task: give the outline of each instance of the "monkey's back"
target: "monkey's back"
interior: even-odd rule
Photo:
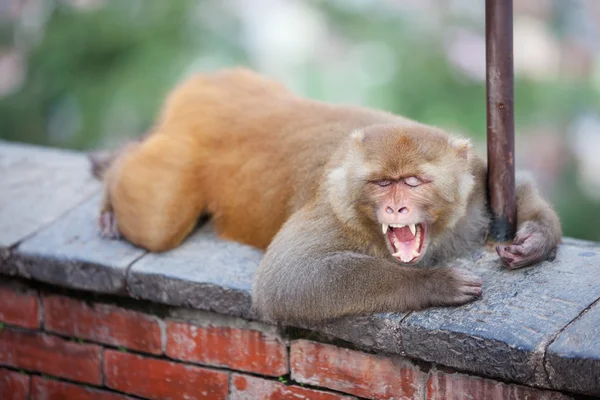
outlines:
[[[224,237],[262,248],[266,248],[283,223],[312,197],[317,189],[326,164],[344,139],[354,129],[378,123],[415,123],[404,118],[387,113],[353,106],[335,106],[298,97],[276,82],[244,69],[231,69],[209,74],[200,74],[184,82],[170,94],[153,134],[162,136],[166,140],[182,144],[179,156],[195,169],[195,181],[186,183],[189,187],[184,192],[190,199],[201,198],[205,209],[212,216],[217,231]]]

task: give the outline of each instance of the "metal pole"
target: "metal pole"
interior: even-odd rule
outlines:
[[[492,215],[492,223],[491,230],[492,238],[497,241],[507,241],[513,239],[516,229],[515,169],[514,148],[514,108],[513,41],[513,13],[512,0],[486,0],[486,70],[488,178],[489,199]]]

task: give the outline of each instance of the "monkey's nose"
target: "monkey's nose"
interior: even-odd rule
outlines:
[[[403,207],[399,209],[398,212],[402,214],[407,214],[409,211],[407,207]],[[388,206],[386,209],[386,213],[391,214],[392,214],[395,212],[393,208]]]

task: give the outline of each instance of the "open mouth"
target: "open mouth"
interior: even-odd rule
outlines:
[[[398,224],[382,224],[382,230],[387,238],[392,250],[392,256],[402,262],[407,263],[413,262],[421,256],[425,239],[425,226],[419,223],[406,225]]]

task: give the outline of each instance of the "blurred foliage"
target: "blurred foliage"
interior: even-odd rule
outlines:
[[[219,2],[190,0],[156,1],[111,1],[94,11],[81,12],[64,2],[51,2],[42,36],[28,49],[26,81],[18,91],[0,99],[0,138],[77,149],[87,149],[121,142],[124,137],[140,135],[151,127],[156,113],[166,94],[189,71],[241,64],[253,67],[254,60],[248,50],[237,14]],[[391,50],[391,63],[397,66],[386,83],[373,85],[362,94],[361,103],[399,113],[418,120],[467,134],[484,141],[486,127],[484,82],[469,79],[450,64],[444,52],[444,43],[440,36],[421,29],[419,20],[410,14],[399,15],[374,6],[367,16],[364,10],[341,6],[341,2],[313,2],[325,16],[328,28],[347,43],[360,42],[378,43]],[[584,82],[539,82],[518,78],[515,85],[516,125],[518,133],[538,124],[565,126],[584,109],[600,109],[600,96]],[[565,233],[571,236],[600,240],[600,215],[598,203],[586,198],[573,181],[573,167],[563,172],[550,195],[563,219]],[[303,66],[301,94],[328,101],[339,100],[328,95],[328,77],[339,72],[330,66],[330,75],[325,73],[327,67],[317,57]],[[4,44],[11,42],[15,29],[12,21],[2,20],[0,32]],[[473,24],[472,20],[463,21],[454,17],[453,24]],[[340,85],[339,98],[345,93],[348,80]],[[367,69],[377,75],[377,64]]]
[[[182,70],[201,54],[217,48],[231,56],[231,63],[244,63],[243,50],[229,38],[196,27],[191,35],[189,25],[185,23],[193,9],[194,1],[178,1],[168,2],[112,1],[107,6],[92,12],[78,12],[68,5],[59,3],[52,12],[40,43],[30,52],[26,84],[18,93],[0,100],[0,120],[2,124],[2,137],[6,139],[78,149],[85,149],[98,144],[104,135],[140,134],[151,125],[155,114],[166,94],[177,82]]]

